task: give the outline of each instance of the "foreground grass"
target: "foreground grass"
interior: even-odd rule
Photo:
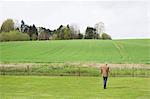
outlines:
[[[149,42],[150,44],[150,39],[135,39],[133,40],[65,40],[45,41],[28,41],[8,42],[1,42],[0,45],[0,62],[14,62],[19,63],[17,62],[32,63],[41,63],[45,62],[49,63],[58,62],[91,62],[106,63],[104,62],[113,63],[142,63],[147,64],[150,62],[149,57],[149,53],[150,47]]]
[[[149,99],[150,95],[150,78],[123,77],[123,78],[114,77],[110,77],[108,81],[108,87],[105,91],[102,86],[102,78],[98,77],[58,77],[38,76],[0,76],[0,97],[3,99]]]

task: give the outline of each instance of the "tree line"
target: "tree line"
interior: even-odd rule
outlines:
[[[21,25],[16,25],[16,24],[13,19],[6,19],[2,24],[0,30],[0,41],[9,41],[32,40],[61,40],[78,39],[110,39],[111,41],[111,36],[105,33],[104,34],[103,28],[104,28],[103,24],[100,23],[95,25],[95,27],[89,27],[89,25],[86,29],[85,34],[81,33],[80,34],[80,30],[77,25],[70,25],[68,24],[67,26],[61,25],[56,29],[52,30],[49,29],[44,27],[37,27],[33,24],[34,25],[29,25],[27,24],[22,20],[20,24]]]

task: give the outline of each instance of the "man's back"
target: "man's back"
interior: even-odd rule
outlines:
[[[104,77],[108,77],[109,67],[107,67],[107,65],[101,67],[101,72],[103,76]]]

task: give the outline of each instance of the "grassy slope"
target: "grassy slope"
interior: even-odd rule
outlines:
[[[149,46],[150,40],[150,39],[144,39],[140,40],[137,39],[133,40],[112,40],[114,41],[106,40],[66,40],[46,41],[32,41],[12,42],[4,42],[0,43],[0,61],[3,62],[97,62],[102,63],[106,62],[113,63],[149,63],[150,61],[150,56],[149,52],[150,44]]]
[[[2,99],[149,99],[150,95],[150,78],[111,78],[111,76],[108,80],[108,87],[105,91],[102,86],[102,78],[98,77],[61,77],[33,76],[0,76],[0,95]]]

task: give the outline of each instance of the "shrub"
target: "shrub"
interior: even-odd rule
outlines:
[[[41,32],[38,36],[38,39],[41,40],[49,40],[50,35],[49,34],[45,32]]]
[[[105,39],[103,40],[110,39],[111,41],[111,36],[105,33],[102,33],[100,37],[100,39]]]
[[[21,41],[30,40],[29,35],[18,31],[12,31],[8,32],[4,32],[0,33],[0,41]]]
[[[35,34],[33,34],[31,38],[33,40],[37,40],[37,35]]]

